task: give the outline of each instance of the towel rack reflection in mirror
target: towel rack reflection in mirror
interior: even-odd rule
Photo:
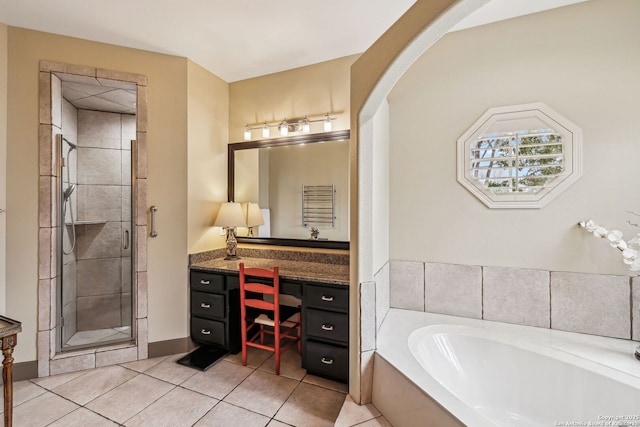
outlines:
[[[334,228],[335,222],[335,185],[306,185],[302,184],[302,222],[305,227],[316,225],[329,224]]]

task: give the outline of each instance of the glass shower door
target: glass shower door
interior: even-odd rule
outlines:
[[[132,142],[135,138],[135,115],[80,109],[65,101],[63,112],[63,134],[59,138],[61,161],[60,180],[60,259],[62,270],[59,300],[61,351],[132,341],[132,295],[133,281],[132,250],[134,246],[132,216]]]

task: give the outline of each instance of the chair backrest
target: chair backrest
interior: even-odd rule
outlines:
[[[274,266],[273,270],[261,268],[245,268],[244,263],[239,263],[240,292],[241,309],[244,320],[246,307],[252,307],[258,309],[274,311],[274,322],[279,323],[279,306],[279,274],[278,267]],[[271,284],[252,282],[252,278],[270,279]],[[264,295],[273,295],[273,302],[264,300]]]

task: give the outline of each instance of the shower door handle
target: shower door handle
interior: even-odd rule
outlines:
[[[128,229],[125,229],[123,232],[123,249],[125,250],[129,249],[129,237],[130,233]]]
[[[158,234],[156,230],[155,229],[155,216],[158,209],[156,206],[151,206],[150,209],[150,214],[151,218],[150,223],[151,232],[150,233],[150,237],[154,238],[158,236]]]

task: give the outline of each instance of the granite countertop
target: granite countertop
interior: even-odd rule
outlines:
[[[338,264],[262,258],[243,257],[238,260],[225,260],[220,258],[208,260],[203,260],[192,263],[189,267],[201,270],[225,273],[239,271],[239,265],[242,261],[246,267],[255,267],[271,269],[275,266],[279,266],[279,272],[281,279],[299,280],[303,281],[344,285],[349,286],[349,264]]]

